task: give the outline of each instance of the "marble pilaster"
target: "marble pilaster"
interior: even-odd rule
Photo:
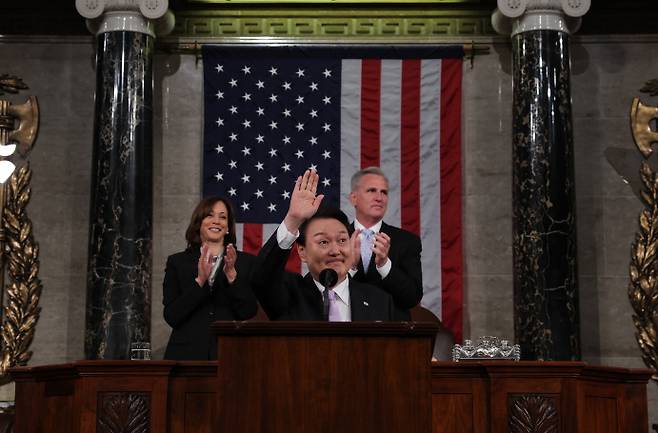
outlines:
[[[153,94],[152,64],[154,44],[153,19],[166,14],[167,2],[118,0],[101,3],[79,0],[75,3],[80,13],[88,19],[88,27],[97,34],[96,77],[96,96],[90,213],[85,344],[86,359],[125,359],[129,357],[130,343],[134,341],[150,342],[150,324],[153,188],[152,172],[153,160]]]
[[[580,358],[575,199],[573,141],[570,86],[569,49],[569,31],[579,23],[567,20],[567,14],[578,17],[587,11],[589,3],[574,11],[577,1],[571,2],[565,8],[559,0],[513,1],[498,0],[499,9],[494,13],[494,26],[502,32],[505,24],[501,15],[510,19],[506,24],[511,24],[513,64],[513,126],[512,136],[513,158],[513,245],[514,321],[515,335],[524,359],[559,360],[576,360]]]

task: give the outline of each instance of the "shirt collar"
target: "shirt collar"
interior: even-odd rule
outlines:
[[[383,221],[383,220],[378,221],[376,224],[368,228],[364,226],[355,218],[354,223],[355,230],[356,229],[358,229],[362,231],[368,229],[375,233],[379,233],[381,229]]]
[[[349,286],[349,279],[347,276],[343,281],[333,287],[332,289],[339,299],[348,306],[350,305]],[[323,295],[325,288],[324,288],[321,283],[313,279],[315,284]]]

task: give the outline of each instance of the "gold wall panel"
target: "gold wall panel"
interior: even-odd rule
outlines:
[[[204,15],[197,12],[180,12],[176,14],[176,26],[172,36],[201,37],[260,37],[311,38],[339,38],[343,40],[351,38],[384,38],[397,37],[412,41],[416,38],[451,36],[474,36],[495,34],[491,26],[489,12],[471,12],[468,17],[463,13],[459,14],[435,13],[412,11],[398,11],[383,13],[358,11],[353,14],[333,10],[320,12],[316,11],[310,17],[308,11],[300,12],[288,11],[287,16],[281,16],[270,11],[261,15],[254,11],[228,11],[219,15],[215,12],[211,15]]]

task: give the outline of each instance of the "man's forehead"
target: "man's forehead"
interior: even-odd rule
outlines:
[[[363,176],[359,182],[359,186],[367,188],[377,185],[378,186],[384,185],[384,188],[388,188],[388,184],[386,178],[378,174],[369,173]]]
[[[333,234],[348,233],[348,231],[344,224],[340,220],[333,218],[322,218],[318,219],[315,219],[311,221],[307,230],[313,236],[324,234]]]

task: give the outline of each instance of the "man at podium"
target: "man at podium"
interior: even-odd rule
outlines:
[[[345,214],[338,209],[320,206],[324,195],[316,195],[319,176],[315,171],[307,170],[296,182],[291,196],[289,208],[283,222],[260,251],[252,278],[254,290],[263,308],[272,320],[305,320],[358,321],[397,320],[393,301],[389,294],[375,286],[354,281],[349,278],[348,271],[355,266],[360,249],[358,230],[350,238],[349,231],[349,222]],[[301,262],[308,266],[309,271],[306,276],[285,271],[285,264],[296,241]]]

